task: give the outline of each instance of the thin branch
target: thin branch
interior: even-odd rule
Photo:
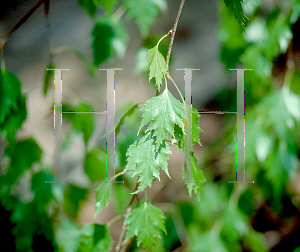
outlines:
[[[109,227],[120,219],[121,219],[122,216],[120,215],[116,215],[118,216],[113,217],[111,220],[106,223],[107,227],[109,228]]]
[[[45,0],[41,0],[33,6],[25,15],[24,17],[20,19],[16,25],[9,31],[6,37],[2,42],[3,44],[2,46],[4,47],[12,33],[18,29],[22,24],[24,24],[31,15],[45,2]],[[47,11],[46,7],[45,6],[45,11]]]
[[[129,206],[126,211],[126,214],[124,216],[124,221],[122,227],[121,234],[120,234],[118,242],[115,249],[116,252],[120,252],[122,245],[123,240],[125,235],[126,226],[127,226],[125,223],[126,218],[128,217],[131,211],[131,206]]]
[[[181,2],[179,8],[173,27],[169,32],[168,34],[172,35],[171,36],[171,37],[168,49],[166,61],[166,65],[167,73],[169,73],[169,61],[171,53],[173,43],[177,27],[177,26],[181,13],[185,0],[181,0]]]
[[[128,216],[129,216],[131,209],[131,207],[135,197],[137,196],[137,194],[133,194],[127,208],[126,213],[124,216],[124,221],[122,227],[121,234],[120,234],[118,242],[115,249],[116,252],[120,252],[122,247],[123,240],[125,235],[126,226],[125,221]],[[136,191],[138,186],[138,179],[137,179],[134,191]]]

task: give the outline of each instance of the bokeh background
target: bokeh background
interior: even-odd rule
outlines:
[[[1,228],[4,235],[0,247],[2,251],[114,251],[121,232],[125,213],[135,181],[129,174],[122,176],[126,183],[122,185],[114,185],[111,203],[94,218],[96,181],[105,179],[105,115],[72,115],[63,117],[63,167],[71,184],[45,184],[44,180],[52,180],[54,153],[53,118],[53,78],[45,68],[71,68],[63,73],[63,105],[70,110],[87,110],[106,111],[106,73],[96,68],[124,68],[115,74],[116,123],[133,104],[150,99],[156,92],[153,82],[148,83],[147,50],[172,28],[180,1],[151,0],[146,1],[44,1],[20,28],[13,32],[6,42],[3,52],[1,67],[13,73],[9,80],[1,79],[0,109],[1,143],[0,151],[1,179]],[[170,72],[183,94],[184,88],[183,71],[176,71],[177,68],[193,68],[202,70],[193,72],[193,107],[202,111],[236,111],[236,73],[228,70],[234,68],[252,68],[245,75],[246,128],[245,153],[246,180],[255,180],[254,184],[228,184],[235,176],[235,143],[236,115],[202,114],[199,121],[201,146],[195,144],[194,151],[198,167],[203,170],[206,180],[199,195],[189,196],[185,185],[174,182],[182,179],[184,155],[173,145],[169,163],[170,179],[163,174],[147,190],[147,199],[165,212],[167,235],[163,235],[160,251],[298,251],[299,242],[300,200],[299,172],[300,120],[300,2],[296,0],[275,1],[249,0],[243,6],[246,17],[245,32],[232,12],[220,1],[186,0],[179,22],[172,51]],[[138,139],[137,133],[141,117],[140,106],[125,120],[116,139],[116,169],[121,172],[126,164],[126,153],[128,146]],[[3,1],[0,5],[0,39],[4,39],[17,23],[38,1]],[[86,249],[81,231],[88,223],[101,225],[108,224],[112,241],[110,246]],[[134,239],[123,246],[124,251],[143,251]],[[161,53],[166,56],[169,37],[160,44]],[[170,82],[170,91],[176,98],[181,99]],[[112,38],[103,27],[113,30]],[[145,194],[140,193],[140,201],[145,201]],[[13,93],[20,85],[21,94]],[[12,89],[5,89],[5,85],[11,85]],[[49,12],[43,7],[49,4]],[[97,2],[99,7],[92,7]]]

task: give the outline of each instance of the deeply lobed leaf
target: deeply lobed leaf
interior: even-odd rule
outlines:
[[[142,109],[144,111],[142,116],[143,116],[139,130],[140,131],[142,127],[144,127],[148,122],[152,120],[152,121],[145,132],[155,129],[154,136],[156,136],[156,149],[157,151],[162,142],[164,138],[168,138],[168,134],[171,134],[174,138],[174,126],[178,125],[184,133],[184,118],[185,114],[184,105],[177,100],[166,88],[161,95],[149,99]]]
[[[167,166],[168,154],[171,154],[171,151],[168,145],[164,142],[156,152],[155,147],[153,136],[149,132],[148,134],[128,147],[127,155],[127,160],[128,162],[125,169],[128,170],[134,169],[133,175],[139,175],[138,183],[139,181],[141,186],[133,193],[137,193],[143,191],[147,186],[151,187],[153,179],[153,177],[160,179],[159,172],[159,167],[161,167],[170,178]]]
[[[154,206],[149,202],[144,202],[141,206],[131,211],[129,217],[125,220],[125,224],[127,224],[127,232],[125,238],[125,243],[130,237],[136,236],[137,238],[138,246],[142,245],[151,251],[155,251],[153,249],[158,239],[162,239],[161,236],[161,230],[166,233],[166,229],[164,223],[165,216],[163,212],[158,208]]]

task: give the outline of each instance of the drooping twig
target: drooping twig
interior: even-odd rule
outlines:
[[[31,15],[45,2],[45,0],[41,0],[33,6],[25,15],[24,17],[20,19],[16,25],[10,30],[5,38],[2,42],[2,46],[4,47],[9,38],[13,32],[17,30],[22,24],[24,24]],[[48,6],[45,6],[45,12],[49,11],[47,9]]]
[[[169,75],[169,63],[172,47],[178,23],[185,0],[181,0],[181,1],[178,12],[177,13],[173,27],[169,32],[170,33],[167,33],[171,35],[171,37],[168,49],[166,60],[166,67],[168,77]]]

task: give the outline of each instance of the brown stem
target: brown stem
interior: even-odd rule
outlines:
[[[122,227],[121,234],[120,234],[118,242],[115,249],[116,252],[120,252],[122,247],[122,243],[125,235],[126,226],[127,226],[125,223],[126,218],[128,217],[131,211],[131,207],[135,197],[137,197],[137,194],[133,194],[127,208],[126,213],[124,216],[124,221]],[[136,191],[138,186],[138,178],[137,180],[134,191]]]
[[[120,252],[120,251],[122,244],[125,234],[126,226],[125,222],[124,220],[122,227],[121,233],[119,237],[118,244],[116,246],[115,250],[116,252]],[[124,216],[125,221],[126,219],[129,215],[131,211],[131,205],[127,208],[126,213]]]
[[[171,53],[173,43],[177,27],[177,26],[179,19],[185,0],[181,0],[181,2],[177,14],[173,27],[169,32],[168,34],[171,34],[171,37],[168,49],[166,61],[166,69],[169,76],[169,61]]]
[[[16,25],[9,31],[6,37],[2,42],[3,44],[2,46],[4,47],[9,38],[13,32],[17,30],[22,24],[24,24],[31,15],[46,1],[44,0],[39,0],[39,2],[34,5],[25,15],[24,17],[20,19]],[[47,6],[45,6],[45,12],[48,11],[47,8]]]

